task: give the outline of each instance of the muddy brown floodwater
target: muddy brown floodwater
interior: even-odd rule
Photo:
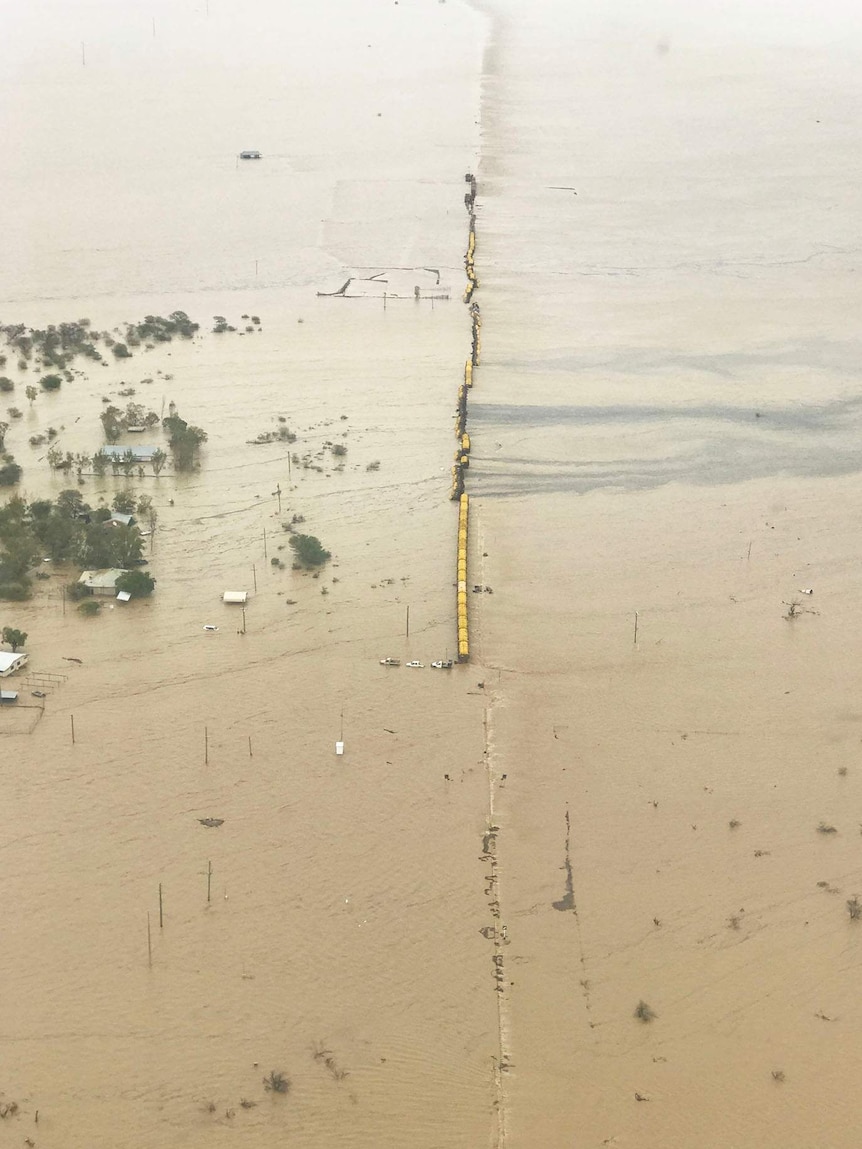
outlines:
[[[860,26],[855,13],[794,1],[778,17],[730,0],[706,6],[613,4],[332,0],[318,6],[215,0],[35,1],[0,11],[4,80],[0,319],[38,326],[86,316],[100,329],[180,308],[202,324],[200,336],[100,367],[27,404],[28,372],[7,364],[23,416],[7,434],[28,497],[50,497],[70,485],[27,440],[55,426],[62,450],[93,453],[101,441],[98,413],[125,388],[158,413],[171,402],[210,435],[195,473],[83,477],[90,504],[126,488],[152,496],[160,519],[148,552],[157,593],[86,620],[61,596],[73,570],[51,571],[28,604],[2,604],[1,620],[30,632],[22,707],[0,713],[0,889],[3,899],[0,1140],[57,1149],[253,1146],[544,1149],[612,1145],[644,1149],[849,1149],[856,1144],[862,934],[845,903],[862,890],[858,628],[860,355],[856,253]],[[455,654],[455,505],[448,501],[455,401],[471,332],[463,291],[464,171],[475,171],[482,356],[470,397],[471,580],[494,591],[470,596],[472,662],[445,673],[428,664]],[[334,555],[319,578],[271,565],[290,554],[282,524],[295,513]],[[248,443],[282,418],[298,437],[294,445]],[[245,617],[220,601],[224,589],[251,591]],[[379,666],[384,656],[424,662],[422,670]],[[264,1088],[271,1071],[291,1080],[287,1095]],[[352,277],[356,298],[324,297]],[[214,335],[214,314],[239,328]]]

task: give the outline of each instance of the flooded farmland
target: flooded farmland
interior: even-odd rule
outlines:
[[[545,1147],[618,1145],[649,1149],[855,1146],[858,928],[847,907],[860,890],[859,674],[855,652],[859,494],[855,239],[859,27],[854,15],[795,3],[782,21],[725,0],[694,19],[686,6],[515,5],[512,1],[289,4],[37,2],[2,8],[5,258],[0,266],[0,320],[39,328],[85,317],[100,332],[181,309],[202,326],[195,336],[85,365],[56,392],[24,397],[40,371],[11,362],[7,448],[24,470],[16,491],[32,501],[75,487],[92,507],[124,490],[152,498],[158,525],[144,546],[156,593],[84,618],[62,592],[79,570],[45,563],[29,602],[1,604],[0,619],[29,633],[19,706],[0,711],[3,891],[0,1143],[76,1146]],[[476,231],[483,348],[469,399],[470,578],[471,660],[446,672],[429,664],[455,655],[456,507],[449,500],[455,400],[471,338],[463,302],[464,172],[477,173]],[[43,434],[63,452],[92,455],[103,442],[100,413],[131,400],[161,416],[171,408],[208,433],[197,470],[99,475],[51,470]],[[290,569],[293,516],[333,554],[318,574]],[[166,445],[160,426],[119,442]],[[249,591],[246,610],[221,602],[225,589]]]

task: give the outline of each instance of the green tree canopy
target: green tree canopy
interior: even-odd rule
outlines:
[[[116,584],[117,590],[126,592],[135,597],[147,597],[152,593],[155,587],[155,579],[143,570],[133,570],[125,573],[118,578]]]
[[[331,558],[331,553],[324,549],[319,539],[314,536],[301,534],[293,534],[289,541],[291,547],[294,551],[297,562],[307,568],[322,566]]]
[[[23,647],[26,642],[28,636],[27,632],[5,625],[2,629],[2,641],[11,647],[13,653]]]
[[[135,495],[130,491],[118,491],[114,496],[112,503],[113,509],[117,512],[125,514],[133,514],[136,508],[136,502]]]
[[[19,482],[22,474],[22,468],[11,459],[0,467],[0,486],[12,486]]]

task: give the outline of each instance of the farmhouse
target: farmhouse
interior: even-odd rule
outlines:
[[[110,460],[117,460],[121,462],[131,456],[131,460],[136,463],[149,463],[159,448],[140,444],[129,445],[105,444],[100,448],[100,452]]]
[[[113,568],[106,570],[92,570],[84,571],[78,580],[79,585],[83,585],[92,595],[104,597],[116,596],[116,581],[124,574],[128,572],[123,569]]]

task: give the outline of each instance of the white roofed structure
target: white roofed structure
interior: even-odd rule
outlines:
[[[27,662],[29,657],[26,653],[21,651],[15,652],[4,651],[0,650],[0,677],[7,677],[23,667]]]

